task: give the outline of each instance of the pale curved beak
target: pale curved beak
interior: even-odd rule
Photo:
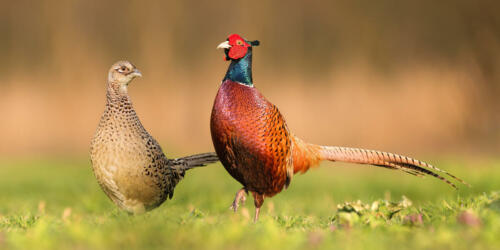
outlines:
[[[220,43],[217,47],[217,49],[228,49],[232,47],[229,43],[229,41],[227,41]]]
[[[135,77],[142,77],[142,73],[137,69],[135,69],[131,74]]]

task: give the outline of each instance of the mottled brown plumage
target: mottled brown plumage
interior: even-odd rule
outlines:
[[[251,192],[256,206],[255,220],[257,220],[265,197],[272,197],[288,186],[295,173],[304,173],[323,160],[347,162],[373,165],[391,169],[401,170],[410,174],[418,176],[430,175],[440,179],[456,188],[455,184],[432,171],[442,172],[463,183],[463,181],[450,174],[431,165],[408,157],[385,152],[354,148],[323,146],[306,143],[290,133],[285,121],[276,106],[271,103],[253,86],[251,69],[252,55],[252,45],[259,42],[249,42],[237,35],[231,35],[226,42],[220,44],[218,48],[225,48],[226,58],[232,61],[215,99],[211,119],[211,132],[215,149],[223,165],[230,175],[243,185],[243,189],[237,192],[232,208],[236,211],[240,201],[243,201],[245,192]]]
[[[217,156],[213,153],[200,154],[176,159],[168,159],[163,152],[159,144],[143,127],[133,107],[127,92],[127,87],[130,81],[141,75],[134,65],[125,61],[120,61],[113,65],[109,71],[108,78],[105,109],[90,147],[93,170],[98,182],[108,197],[121,208],[132,213],[141,213],[157,207],[164,202],[167,197],[172,198],[175,186],[184,176],[186,170],[218,161]]]

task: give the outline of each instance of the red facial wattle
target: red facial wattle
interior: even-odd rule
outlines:
[[[248,47],[252,46],[246,42],[242,37],[236,34],[231,34],[228,39],[229,45],[231,45],[231,48],[229,49],[228,56],[231,59],[236,60],[244,57],[248,51]]]
[[[228,57],[235,60],[238,59],[243,58],[246,54],[248,50],[248,48],[247,47],[239,46],[234,46],[230,48],[228,55]]]

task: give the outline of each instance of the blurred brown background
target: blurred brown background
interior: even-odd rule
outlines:
[[[254,52],[254,83],[281,110],[295,134],[313,143],[375,148],[414,155],[420,153],[435,155],[473,153],[497,156],[500,150],[500,2],[482,0],[473,2],[464,0],[422,1],[359,0],[351,1],[155,1],[55,1],[13,1],[1,0],[0,14],[0,157],[54,154],[87,155],[89,143],[104,107],[106,73],[111,64],[120,59],[130,59],[143,73],[144,77],[133,82],[129,91],[144,125],[160,142],[170,155],[213,150],[208,127],[213,98],[229,63],[222,61],[223,53],[214,48],[231,33],[239,33],[248,39],[260,39],[261,45]]]

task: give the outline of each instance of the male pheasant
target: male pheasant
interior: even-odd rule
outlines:
[[[259,212],[265,197],[271,197],[279,193],[290,184],[292,178],[295,173],[303,173],[323,160],[364,164],[368,164],[385,168],[401,170],[416,176],[430,175],[438,178],[456,188],[454,184],[431,170],[444,173],[465,184],[462,180],[427,163],[411,158],[391,153],[364,149],[330,146],[323,146],[307,143],[296,137],[290,132],[284,119],[277,107],[267,100],[254,86],[252,80],[252,46],[260,45],[258,41],[247,41],[237,34],[233,34],[224,42],[217,47],[225,49],[225,60],[232,60],[215,99],[211,116],[211,133],[215,150],[223,165],[230,175],[243,185],[242,189],[237,192],[232,207],[236,212],[240,202],[245,200],[245,193],[250,192],[253,196],[256,209],[254,220],[258,220]]]
[[[168,159],[155,139],[143,127],[133,107],[127,91],[128,84],[135,78],[142,75],[134,65],[126,61],[121,61],[114,64],[109,71],[108,76],[106,105],[90,148],[91,160],[94,173],[102,189],[111,200],[122,209],[132,213],[141,213],[157,207],[165,201],[167,197],[172,198],[175,186],[184,176],[187,170],[218,161],[216,153],[209,153],[194,155],[176,159]]]

